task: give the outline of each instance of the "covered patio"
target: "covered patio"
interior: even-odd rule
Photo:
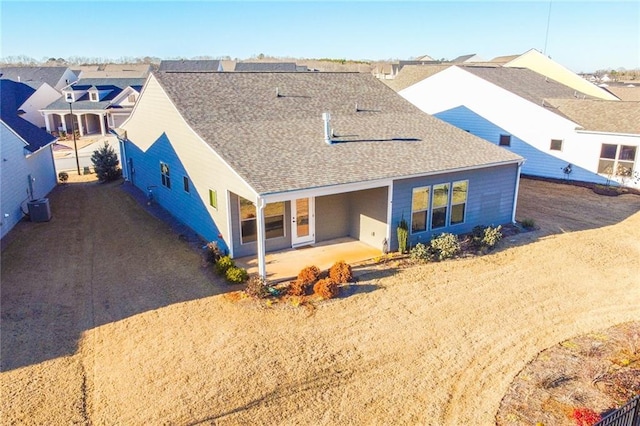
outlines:
[[[335,239],[312,244],[296,248],[291,248],[280,251],[270,252],[266,254],[267,279],[271,282],[279,282],[295,278],[303,267],[314,265],[324,271],[328,269],[336,262],[342,260],[353,266],[382,255],[381,251],[354,238],[343,237]],[[237,265],[247,269],[249,274],[259,274],[258,259],[257,255],[243,257],[235,259]]]

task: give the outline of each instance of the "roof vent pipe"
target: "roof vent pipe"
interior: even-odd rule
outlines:
[[[332,135],[332,131],[330,125],[330,115],[327,111],[321,115],[323,116],[322,117],[324,122],[324,137],[325,143],[330,144],[332,144],[331,135]]]

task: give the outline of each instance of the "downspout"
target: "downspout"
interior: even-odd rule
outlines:
[[[515,224],[516,222],[516,214],[517,202],[519,193],[520,175],[523,162],[519,162],[518,164],[515,190],[513,207],[512,216],[512,223]]]
[[[227,226],[228,244],[227,244],[229,251],[229,256],[234,259],[234,245],[233,230],[232,215],[231,192],[228,190],[226,190],[227,217]],[[239,228],[241,225],[239,222]]]
[[[119,142],[121,167],[125,181],[129,181],[130,180],[129,176],[128,159],[127,159],[125,142],[123,139],[117,138]]]
[[[266,280],[266,262],[265,255],[266,257],[265,240],[265,230],[264,215],[265,203],[264,199],[258,196],[256,204],[257,215],[256,219],[257,225],[257,245],[259,273],[260,277]]]

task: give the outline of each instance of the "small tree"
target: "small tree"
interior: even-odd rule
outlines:
[[[97,150],[94,151],[91,157],[94,168],[99,180],[103,182],[108,182],[120,178],[122,175],[122,171],[119,167],[119,161],[115,151],[106,141],[103,146]]]

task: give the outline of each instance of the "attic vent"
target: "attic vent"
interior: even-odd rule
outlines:
[[[325,143],[330,144],[332,144],[332,138],[333,132],[330,126],[330,118],[331,120],[330,113],[326,112],[322,114],[322,116],[324,123],[324,137]]]

